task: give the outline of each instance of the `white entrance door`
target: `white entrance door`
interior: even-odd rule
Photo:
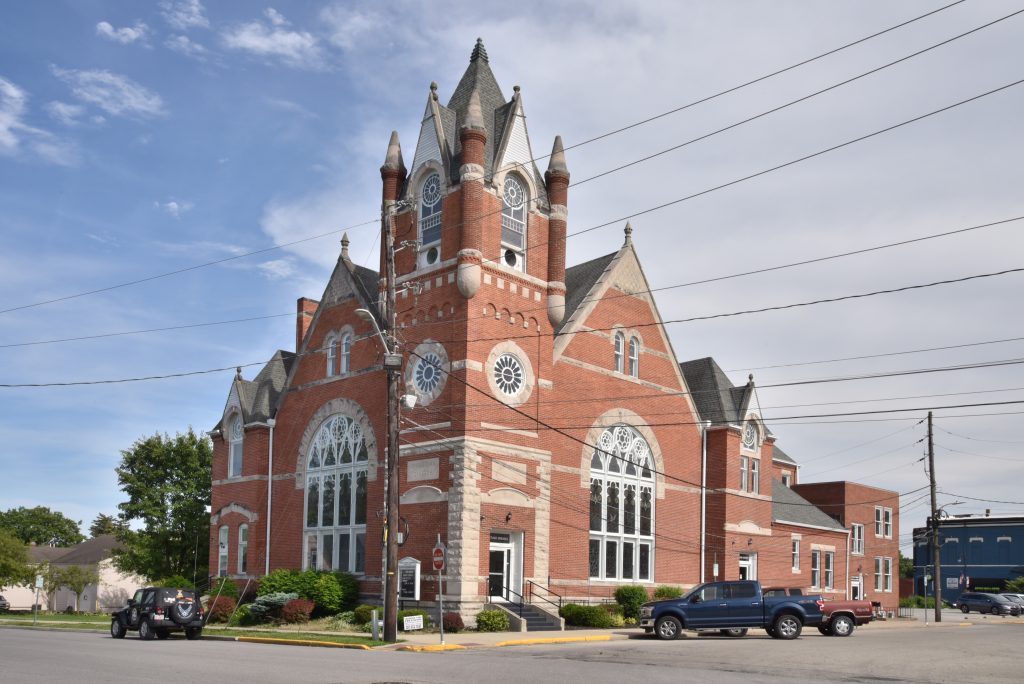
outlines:
[[[739,580],[757,580],[757,554],[740,553],[739,556]]]
[[[861,576],[858,575],[851,578],[851,589],[850,596],[852,600],[857,600],[862,599]]]
[[[488,591],[491,601],[507,601],[517,603],[521,602],[522,552],[521,554],[522,537],[521,533],[501,532],[491,532],[490,537],[488,573]]]

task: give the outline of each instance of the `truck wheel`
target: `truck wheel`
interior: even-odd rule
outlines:
[[[960,608],[962,612],[962,613],[966,614],[969,613],[969,606],[965,604],[961,604]]]
[[[831,631],[834,636],[843,637],[847,637],[851,635],[855,628],[855,624],[852,618],[847,615],[837,615],[832,618],[831,625]]]
[[[833,634],[831,628],[828,624],[818,624],[817,628],[820,633],[825,636],[832,636]]]
[[[719,631],[723,636],[732,637],[736,638],[743,637],[747,634],[748,630],[745,628],[732,628],[728,629],[724,629]]]
[[[202,629],[201,627],[191,627],[185,629],[185,635],[187,640],[196,640],[201,637]]]
[[[678,638],[682,630],[682,625],[678,618],[671,616],[665,616],[657,620],[655,627],[656,633],[659,639],[666,640],[673,640]]]
[[[111,623],[110,631],[112,638],[119,639],[124,638],[127,630],[124,624],[119,619],[115,618]]]
[[[800,635],[802,628],[802,622],[796,617],[790,614],[786,614],[778,617],[775,621],[773,627],[775,633],[774,636],[779,639],[788,640],[796,639]]]
[[[154,640],[155,634],[147,618],[143,617],[140,619],[138,631],[140,640]]]

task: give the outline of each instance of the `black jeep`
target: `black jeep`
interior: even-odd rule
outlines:
[[[204,624],[202,608],[197,591],[190,589],[162,588],[145,588],[137,591],[124,608],[112,613],[112,618],[110,631],[113,638],[124,638],[128,630],[137,630],[141,639],[150,640],[154,638],[167,639],[172,631],[184,631],[186,638],[192,640],[200,638]]]

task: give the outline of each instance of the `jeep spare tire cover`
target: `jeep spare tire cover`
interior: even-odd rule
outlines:
[[[195,619],[197,611],[195,602],[191,599],[185,598],[176,600],[171,610],[171,616],[174,622],[181,624],[186,624],[191,622]]]

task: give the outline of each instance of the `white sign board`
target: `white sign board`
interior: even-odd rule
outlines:
[[[955,589],[959,588],[959,579],[956,577],[946,577],[946,589]]]
[[[415,615],[413,616],[406,616],[403,620],[403,630],[408,631],[422,629],[424,628],[424,620],[422,615]]]
[[[35,588],[40,589],[44,588],[44,579],[43,575],[36,575],[35,584]]]

